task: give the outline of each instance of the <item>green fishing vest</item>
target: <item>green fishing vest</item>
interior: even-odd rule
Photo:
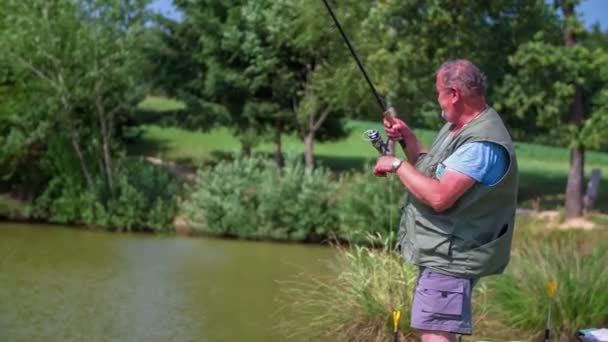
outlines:
[[[512,140],[499,115],[492,108],[487,108],[481,116],[464,127],[453,137],[449,136],[451,124],[447,123],[440,131],[436,140],[427,154],[420,157],[415,166],[417,170],[434,179],[437,166],[446,159],[463,144],[476,141],[486,141],[496,143],[502,146],[508,151],[510,162],[507,172],[495,185],[489,186],[477,183],[461,196],[452,207],[440,213],[435,211],[412,195],[407,195],[402,211],[397,246],[405,260],[417,265],[431,268],[443,273],[458,276],[472,278],[502,273],[509,262],[514,226],[518,185],[518,167]]]

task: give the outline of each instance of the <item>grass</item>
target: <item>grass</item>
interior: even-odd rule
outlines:
[[[325,278],[311,278],[296,279],[286,284],[280,298],[284,309],[289,313],[289,317],[295,317],[294,321],[282,321],[279,326],[289,340],[326,341],[377,342],[392,340],[392,310],[400,310],[399,331],[402,340],[414,340],[414,332],[409,326],[409,310],[416,281],[417,269],[411,265],[404,265],[397,254],[392,252],[390,247],[375,249],[358,246],[350,248],[339,247],[338,258],[333,265],[332,275]],[[305,326],[296,322],[307,322]],[[377,241],[378,237],[371,237]]]
[[[206,162],[214,162],[228,154],[240,152],[239,142],[228,128],[218,128],[205,132],[197,132],[174,128],[165,128],[157,126],[143,126],[144,132],[141,140],[131,148],[131,153],[157,156],[158,158],[194,165]],[[560,209],[564,201],[563,195],[565,190],[569,167],[569,149],[519,142],[515,142],[520,169],[520,205],[524,207],[546,209]],[[333,142],[315,143],[315,157],[319,164],[339,171],[344,170],[363,169],[366,164],[377,157],[377,153],[362,136],[363,131],[370,128],[381,129],[380,119],[378,122],[352,121],[348,123],[351,133],[346,138]],[[600,168],[602,175],[608,175],[608,153],[586,152],[585,174],[588,178],[593,168]],[[283,151],[289,154],[304,154],[304,144],[296,135],[288,135],[283,138]],[[177,102],[157,97],[149,97],[141,104],[149,109],[161,111],[178,106]],[[599,196],[596,206],[601,211],[608,212],[608,183],[604,180],[600,185]],[[417,136],[425,146],[430,146],[436,135],[436,131],[426,130],[416,130]],[[271,154],[273,150],[270,135],[254,149],[255,153]]]
[[[504,325],[501,329],[494,326],[494,331],[503,330],[503,335],[517,330],[534,340],[540,340],[543,335],[548,307],[547,288],[548,281],[556,281],[557,285],[554,302],[552,306],[553,338],[557,341],[572,341],[576,332],[582,328],[601,327],[608,324],[608,291],[608,275],[605,271],[605,262],[608,258],[608,230],[603,229],[595,232],[568,231],[540,232],[532,238],[519,239],[514,250],[512,261],[505,275],[491,278],[489,287],[493,304],[490,309],[490,316]]]
[[[139,102],[138,108],[142,110],[148,110],[158,112],[174,111],[179,110],[185,109],[185,104],[179,101],[170,99],[164,97],[156,96],[147,96],[140,104]]]
[[[483,278],[474,290],[474,336],[464,337],[462,341],[542,341],[547,309],[547,284],[550,279],[558,282],[552,314],[552,335],[555,341],[571,341],[576,331],[586,328],[605,326],[608,322],[608,291],[608,274],[604,271],[608,250],[608,229],[594,232],[552,231],[534,229],[542,222],[530,217],[518,217],[518,229],[516,233],[512,260],[504,275]],[[285,287],[281,296],[285,309],[297,319],[280,323],[280,327],[292,337],[299,337],[303,340],[328,341],[389,341],[392,333],[391,312],[396,309],[401,311],[400,325],[401,341],[416,341],[414,333],[409,327],[410,307],[417,274],[415,267],[402,263],[399,256],[388,248],[373,248],[354,246],[350,248],[338,248],[337,259],[331,262],[335,269],[325,278],[296,278]],[[300,326],[297,322],[308,322],[306,326]]]

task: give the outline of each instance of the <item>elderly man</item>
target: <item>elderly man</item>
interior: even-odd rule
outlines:
[[[456,334],[472,335],[472,308],[471,299],[473,286],[480,277],[502,273],[509,262],[515,215],[518,183],[518,168],[512,139],[499,115],[485,103],[486,78],[474,64],[466,60],[455,60],[444,63],[436,73],[437,100],[442,110],[442,116],[446,122],[429,151],[420,144],[412,130],[400,119],[384,120],[386,133],[393,140],[406,140],[407,163],[393,156],[382,156],[375,165],[374,174],[380,176],[395,172],[409,193],[402,211],[397,247],[405,260],[419,266],[419,275],[411,309],[411,326],[421,331],[422,342],[456,341]]]

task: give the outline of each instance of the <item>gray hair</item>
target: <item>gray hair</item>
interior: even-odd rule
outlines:
[[[436,75],[441,75],[441,85],[445,88],[456,88],[460,90],[464,97],[485,96],[487,88],[487,80],[485,75],[470,61],[463,59],[446,61],[437,71]]]

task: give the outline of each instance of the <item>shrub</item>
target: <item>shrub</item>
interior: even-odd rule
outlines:
[[[120,161],[114,173],[114,187],[112,192],[108,191],[104,181],[96,177],[93,189],[85,187],[81,179],[72,175],[62,175],[54,177],[43,194],[36,199],[35,205],[38,216],[46,216],[50,222],[94,225],[110,229],[120,230],[149,229],[161,231],[170,229],[177,210],[177,185],[165,171],[138,159],[132,160],[126,159]]]
[[[318,240],[328,235],[339,224],[336,209],[333,205],[337,184],[326,169],[321,168],[313,170],[306,169],[299,160],[289,159],[284,169],[277,168],[273,162],[259,157],[252,157],[229,162],[222,162],[213,168],[199,170],[197,183],[192,190],[190,198],[183,205],[183,210],[191,223],[193,229],[205,233],[248,238],[262,238],[300,240]]]
[[[340,196],[339,202],[340,224],[339,237],[354,243],[364,243],[368,235],[378,233],[383,236],[388,236],[398,231],[401,211],[400,209],[403,204],[405,189],[396,176],[391,176],[387,178],[376,177],[370,172],[363,174],[352,174],[347,177],[344,182],[345,191]]]

